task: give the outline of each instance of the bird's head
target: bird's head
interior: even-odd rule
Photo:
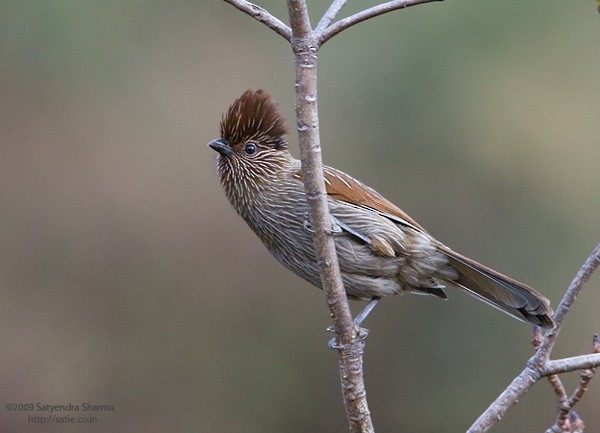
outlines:
[[[279,111],[277,104],[265,90],[246,90],[229,108],[222,118],[220,125],[220,138],[210,141],[207,145],[219,153],[218,164],[219,177],[228,194],[233,189],[238,189],[237,193],[251,192],[256,190],[267,180],[272,179],[280,173],[290,159],[287,142],[284,136],[289,133],[285,120]]]

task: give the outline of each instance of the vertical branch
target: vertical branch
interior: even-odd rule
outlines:
[[[339,349],[339,363],[345,407],[352,432],[374,432],[366,400],[363,375],[362,360],[364,341],[356,338],[355,328],[350,311],[340,272],[332,231],[332,221],[330,216],[324,180],[319,131],[317,96],[317,64],[319,43],[311,29],[305,0],[288,0],[288,5],[292,34],[291,42],[295,60],[296,82],[296,100],[295,104],[303,177],[310,221],[313,232],[313,241],[329,310],[331,314],[335,336],[335,348]]]

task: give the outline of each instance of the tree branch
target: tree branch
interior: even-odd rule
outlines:
[[[553,361],[549,361],[549,355],[569,311],[587,281],[600,264],[600,242],[595,248],[582,266],[570,285],[558,306],[554,319],[557,326],[546,334],[534,356],[529,360],[526,367],[473,424],[466,433],[479,433],[487,431],[499,420],[503,417],[510,407],[516,403],[541,377],[600,365],[600,358],[599,354],[585,355]]]
[[[467,431],[467,433],[480,433],[488,431],[496,422],[503,418],[507,411],[538,381],[545,376],[600,366],[600,354],[592,354],[588,355],[584,355],[552,361],[548,361],[546,365],[540,369],[538,365],[528,365],[511,383],[479,418],[475,422]]]
[[[281,21],[263,8],[259,6],[244,0],[223,0],[228,3],[264,24],[289,41],[291,40],[291,29]]]
[[[541,375],[530,367],[526,367],[511,383],[477,420],[473,424],[467,431],[467,433],[480,433],[488,431],[496,422],[503,418],[505,414],[518,400],[522,396],[540,379]]]
[[[338,21],[334,24],[319,32],[318,37],[321,45],[342,31],[354,25],[374,17],[393,11],[421,4],[439,1],[444,1],[442,0],[394,0],[375,6]]]
[[[323,33],[327,27],[331,24],[336,17],[339,12],[343,7],[346,4],[347,0],[334,0],[319,22],[315,30],[315,34],[319,35]]]
[[[596,353],[592,354],[589,354],[555,360],[550,360],[546,363],[541,371],[541,376],[546,376],[580,370],[599,367],[600,365],[600,353]]]
[[[557,396],[557,415],[556,420],[552,427],[545,432],[548,433],[555,433],[583,431],[584,426],[583,421],[573,409],[577,403],[581,400],[587,391],[590,383],[594,376],[596,371],[596,366],[593,365],[588,368],[582,368],[579,373],[580,379],[577,387],[570,397],[567,396],[566,390],[558,374],[552,374],[548,376]],[[592,353],[596,354],[600,354],[600,336],[596,333],[593,338]],[[560,361],[566,361],[567,368],[574,366],[572,364],[576,363],[583,367],[585,364],[586,359],[577,359],[573,358]]]
[[[538,362],[547,360],[554,346],[557,337],[564,324],[567,315],[585,284],[589,279],[593,273],[600,265],[600,244],[599,242],[586,260],[573,280],[559,304],[553,317],[556,324],[555,328],[550,331],[545,337],[539,347],[536,355]]]
[[[288,5],[292,34],[291,42],[295,58],[296,82],[296,113],[301,162],[310,222],[313,230],[313,241],[327,303],[332,318],[335,337],[335,343],[333,347],[339,349],[339,365],[344,401],[351,432],[374,432],[366,399],[362,366],[364,341],[357,338],[340,271],[332,231],[332,225],[324,182],[319,130],[317,95],[317,63],[319,44],[311,29],[305,0],[288,0]]]

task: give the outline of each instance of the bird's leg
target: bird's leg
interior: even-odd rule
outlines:
[[[362,323],[373,309],[381,298],[376,296],[375,296],[371,298],[371,299],[367,304],[363,310],[355,317],[354,322],[355,325],[358,329]]]
[[[335,235],[339,235],[343,234],[346,229],[345,225],[340,224],[336,217],[331,216],[331,234]],[[307,212],[303,222],[303,230],[310,234],[314,233]]]
[[[381,297],[373,296],[362,311],[358,314],[354,320],[357,338],[363,340],[368,336],[369,330],[360,326],[378,302]],[[357,232],[333,216],[331,216],[331,233],[334,235],[340,235],[347,233],[361,240],[367,244],[372,244],[371,240],[367,237]],[[308,216],[308,214],[306,214],[303,224],[303,229],[307,232],[312,234],[313,232]],[[340,348],[334,337],[329,343],[330,348]],[[333,326],[329,326],[326,330],[333,332]]]
[[[356,337],[360,340],[365,340],[369,333],[369,330],[360,326],[374,308],[378,302],[382,298],[375,296],[370,300],[362,311],[355,317],[354,322],[356,333]],[[329,341],[329,348],[339,349],[340,347],[335,338]],[[326,329],[332,333],[334,331],[333,324]]]
[[[367,244],[372,245],[371,239],[354,230],[349,226],[336,218],[332,216],[334,226],[338,230],[333,230],[333,234],[341,234],[345,232],[359,239]]]
[[[357,338],[360,340],[365,340],[369,334],[369,330],[367,328],[363,328],[361,325],[370,313],[375,307],[381,298],[382,297],[374,296],[370,300],[360,313],[355,317],[354,322],[355,327],[357,334]]]
[[[314,232],[311,227],[310,219],[309,218],[308,213],[305,213],[304,216],[303,227],[304,231],[312,235],[313,231]]]

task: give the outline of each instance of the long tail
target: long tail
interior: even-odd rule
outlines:
[[[449,259],[451,266],[457,270],[459,277],[453,282],[473,296],[522,321],[527,321],[545,328],[551,328],[555,325],[552,318],[553,312],[549,304],[549,300],[532,288],[455,252],[444,245],[440,245],[439,249],[445,253]]]

